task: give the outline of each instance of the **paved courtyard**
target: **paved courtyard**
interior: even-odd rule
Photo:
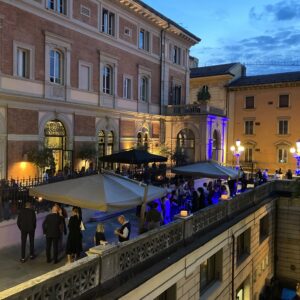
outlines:
[[[46,273],[66,264],[66,257],[65,253],[60,253],[60,262],[55,265],[46,263],[45,245],[45,241],[44,237],[39,239],[35,240],[35,248],[37,256],[34,260],[28,260],[24,263],[20,263],[20,245],[5,248],[0,250],[0,291],[10,288],[25,281]],[[103,217],[104,221],[98,220],[105,224],[105,234],[109,243],[116,243],[117,239],[113,232],[117,228],[120,226],[117,220],[117,216],[115,215],[108,216],[104,214]],[[83,246],[85,251],[93,246],[93,238],[97,222],[86,223],[86,229],[83,233]],[[133,209],[124,213],[125,217],[132,223],[132,229],[131,238],[137,236],[138,232],[138,220]],[[64,236],[64,244],[66,240],[66,236]],[[30,251],[27,249],[26,254]]]

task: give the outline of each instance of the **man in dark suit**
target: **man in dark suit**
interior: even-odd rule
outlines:
[[[22,208],[18,216],[17,223],[17,225],[21,232],[21,257],[20,261],[23,263],[25,262],[25,258],[26,246],[27,235],[29,235],[30,251],[30,259],[34,259],[35,258],[34,249],[34,238],[36,226],[36,215],[34,211],[31,207],[31,203],[30,202],[26,202],[25,204],[25,208]]]
[[[47,262],[49,263],[52,261],[51,256],[51,249],[53,243],[53,252],[54,264],[58,263],[58,244],[60,236],[61,230],[61,218],[58,213],[57,206],[54,205],[51,212],[45,219],[42,226],[43,228],[43,232],[46,237],[46,250]]]

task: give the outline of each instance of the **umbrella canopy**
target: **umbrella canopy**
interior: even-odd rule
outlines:
[[[233,179],[237,178],[239,176],[239,172],[237,170],[227,167],[221,165],[216,162],[212,161],[203,161],[198,163],[197,163],[180,167],[175,167],[172,171],[177,174],[196,176],[200,176],[210,178],[219,178],[228,179],[229,177]]]
[[[168,158],[158,155],[156,155],[152,154],[145,150],[133,149],[134,150],[123,151],[109,155],[99,158],[101,161],[115,163],[138,164],[140,164],[152,162],[166,162]]]
[[[103,211],[116,211],[131,208],[141,204],[144,201],[148,202],[165,195],[165,190],[161,188],[149,185],[147,191],[146,199],[145,197],[145,185],[133,180],[109,173],[82,177],[80,178],[62,181],[39,186],[30,189],[28,193],[32,196],[41,197],[48,200],[75,206]]]

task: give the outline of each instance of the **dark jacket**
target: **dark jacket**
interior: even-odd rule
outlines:
[[[48,238],[59,238],[59,237],[61,233],[62,220],[60,216],[56,213],[52,213],[48,215],[47,215],[44,221],[42,226],[43,228],[43,232],[46,236]]]
[[[29,208],[22,208],[18,216],[17,223],[18,228],[22,231],[25,232],[30,232],[35,231],[36,225],[36,215],[33,209]]]

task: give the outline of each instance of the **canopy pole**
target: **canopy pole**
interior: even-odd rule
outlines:
[[[146,207],[148,191],[148,184],[144,186],[144,194],[143,201],[141,206],[140,219],[140,232],[143,229],[145,221],[145,217]]]

